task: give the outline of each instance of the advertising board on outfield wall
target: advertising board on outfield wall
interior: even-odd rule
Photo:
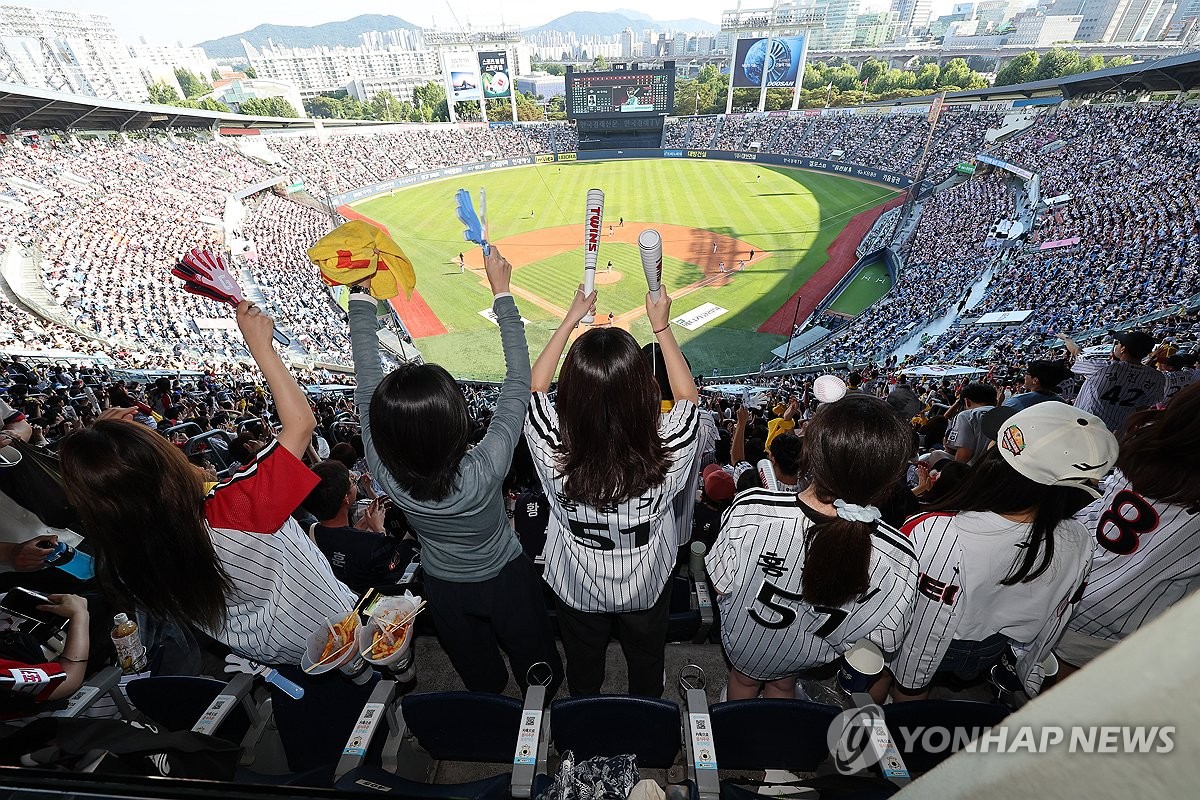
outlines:
[[[912,182],[909,176],[871,167],[813,158],[735,151],[664,149],[609,149],[518,157],[474,163],[412,174],[331,197],[334,207],[359,201],[376,195],[427,182],[459,175],[535,164],[634,159],[677,158],[703,159],[727,161],[748,161],[762,164],[835,173],[858,179],[904,188],[910,186]]]

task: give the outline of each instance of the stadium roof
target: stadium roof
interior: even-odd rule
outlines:
[[[999,100],[1057,95],[1067,98],[1117,90],[1172,91],[1186,91],[1200,86],[1200,50],[1156,60],[1109,68],[1067,77],[1003,86],[946,93],[946,99],[950,101],[981,100]],[[919,104],[931,102],[938,95],[929,95],[924,97],[902,98],[866,104],[871,106]]]
[[[0,130],[11,132],[20,129],[47,129],[136,130],[147,128],[188,127],[285,128],[313,127],[315,121],[310,118],[259,117],[168,106],[136,103],[65,93],[9,83],[0,83]],[[347,126],[388,124],[372,121],[340,120],[320,120],[324,126]]]

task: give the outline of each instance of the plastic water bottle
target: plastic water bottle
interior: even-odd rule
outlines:
[[[118,613],[114,617],[111,636],[117,655],[118,663],[125,674],[137,674],[145,671],[147,667],[146,649],[141,642],[136,621],[130,619],[126,613]]]

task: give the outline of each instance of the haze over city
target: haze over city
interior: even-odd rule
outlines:
[[[506,3],[489,0],[456,0],[431,4],[381,2],[377,0],[347,0],[334,6],[314,0],[260,0],[251,4],[235,0],[212,0],[202,5],[174,5],[168,10],[156,0],[32,0],[28,4],[36,8],[108,15],[119,33],[130,42],[142,37],[153,43],[182,43],[186,45],[243,31],[265,23],[288,25],[314,25],[366,14],[394,14],[417,25],[449,28],[464,25],[486,25],[500,23],[535,27],[572,11],[620,11],[634,4],[627,0],[573,6],[550,0],[524,0]],[[651,8],[635,12],[663,20],[698,18],[718,24],[722,10],[737,6],[734,0],[657,0]],[[867,0],[861,4],[863,12],[888,8],[887,0]],[[933,0],[933,15],[948,12],[952,0]],[[770,6],[769,0],[747,0],[742,7]]]

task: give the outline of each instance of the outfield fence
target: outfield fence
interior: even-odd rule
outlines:
[[[507,158],[460,165],[411,174],[330,197],[331,206],[336,207],[415,185],[461,175],[523,166],[584,161],[602,161],[648,159],[682,159],[724,161],[751,163],[836,174],[863,181],[901,188],[908,188],[913,183],[909,176],[873,167],[823,159],[782,155],[769,153],[704,149],[605,149]]]

